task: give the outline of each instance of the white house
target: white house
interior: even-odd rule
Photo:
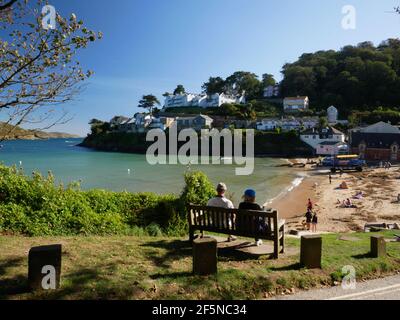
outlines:
[[[282,124],[281,120],[277,118],[272,118],[268,119],[264,119],[257,123],[256,128],[261,131],[273,131],[277,129],[277,128],[281,128]]]
[[[205,97],[204,95],[200,95],[189,93],[184,93],[182,94],[170,95],[166,97],[165,102],[164,104],[166,108],[175,107],[187,107],[191,106],[194,101],[198,104],[198,101]]]
[[[301,97],[289,97],[285,98],[283,103],[285,112],[289,112],[304,111],[308,109],[309,105],[309,98],[305,96]]]
[[[257,130],[266,131],[272,131],[280,128],[284,131],[298,130],[305,129],[312,129],[317,127],[319,123],[319,119],[315,117],[308,117],[300,118],[290,117],[288,118],[280,118],[282,119],[274,118],[268,118],[264,119],[257,123]]]
[[[345,134],[336,129],[332,127],[328,127],[318,131],[318,130],[314,129],[308,130],[302,133],[301,132],[300,138],[301,140],[309,145],[316,150],[318,145],[324,142],[340,142],[345,143],[346,138]]]
[[[333,141],[326,141],[317,145],[316,152],[317,155],[326,156],[333,156],[341,154],[347,154],[349,150],[349,146],[346,143]]]
[[[217,93],[210,96],[203,94],[199,94],[183,93],[185,94],[171,95],[167,96],[165,100],[164,106],[165,108],[178,107],[199,107],[206,108],[219,107],[225,103],[238,104],[243,104],[247,102],[244,95],[236,97],[227,95],[223,93],[219,94]]]

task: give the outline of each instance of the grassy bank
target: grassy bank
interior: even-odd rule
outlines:
[[[192,262],[191,248],[183,238],[148,237],[70,237],[48,238],[29,238],[9,236],[0,236],[0,298],[5,299],[260,299],[284,292],[294,291],[332,285],[342,277],[341,270],[343,266],[350,265],[355,267],[359,281],[396,273],[400,271],[400,243],[388,243],[388,257],[376,259],[368,257],[370,234],[353,234],[358,241],[339,241],[339,235],[323,235],[323,270],[308,270],[299,268],[299,239],[287,239],[289,253],[278,260],[270,260],[266,257],[257,258],[238,254],[230,251],[219,251],[219,272],[217,276],[197,277],[191,275]],[[59,243],[63,244],[62,288],[56,291],[43,293],[30,293],[26,290],[27,264],[27,253],[32,246],[48,244]],[[390,239],[394,236],[391,232],[381,233]]]

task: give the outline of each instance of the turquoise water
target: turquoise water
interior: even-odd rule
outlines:
[[[58,182],[68,183],[74,181],[80,181],[83,189],[98,188],[119,191],[167,193],[179,194],[183,187],[183,175],[188,167],[181,165],[160,165],[152,166],[147,163],[145,155],[99,152],[76,146],[82,139],[55,139],[42,141],[11,141],[3,142],[3,147],[0,151],[0,161],[7,165],[13,165],[22,166],[28,175],[33,171],[39,171],[46,175],[49,170],[55,175]],[[191,170],[200,170],[206,173],[215,184],[223,180],[228,186],[230,195],[237,204],[244,189],[251,187],[255,188],[258,193],[258,202],[264,202],[275,197],[285,189],[289,187],[296,177],[294,173],[287,168],[278,168],[275,166],[283,161],[279,159],[256,159],[254,173],[250,176],[235,176],[235,166],[225,165],[214,165],[192,166]]]

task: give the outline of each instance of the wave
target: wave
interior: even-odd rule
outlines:
[[[288,186],[281,192],[275,197],[267,201],[266,205],[268,205],[270,204],[277,199],[282,198],[287,194],[293,191],[293,190],[301,185],[306,177],[308,177],[309,176],[305,173],[298,173],[295,179],[291,181],[290,185]]]

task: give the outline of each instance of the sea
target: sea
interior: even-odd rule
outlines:
[[[287,167],[280,167],[288,160],[271,158],[255,158],[255,166],[253,174],[249,176],[235,176],[236,165],[193,165],[189,166],[181,165],[150,165],[144,155],[96,151],[78,146],[82,139],[51,139],[30,141],[20,140],[3,142],[0,151],[0,163],[10,166],[22,167],[26,175],[31,175],[35,170],[46,176],[50,170],[58,182],[66,185],[72,182],[80,182],[82,190],[95,189],[104,189],[114,191],[143,192],[151,192],[159,194],[180,194],[184,186],[184,175],[187,170],[196,170],[203,171],[215,185],[220,182],[226,183],[228,187],[228,195],[236,205],[240,202],[243,191],[250,187],[257,191],[257,201],[263,204],[270,201],[284,192],[288,192],[300,184],[304,176]]]

